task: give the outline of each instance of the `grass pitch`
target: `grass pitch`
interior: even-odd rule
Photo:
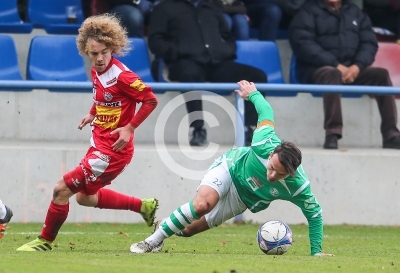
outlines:
[[[344,225],[336,226],[325,226],[324,243],[323,248],[325,253],[334,253],[335,257],[311,257],[309,251],[308,227],[303,225],[290,225],[293,232],[294,243],[288,252],[281,256],[267,256],[260,251],[256,243],[256,235],[259,225],[248,224],[242,225],[223,225],[190,238],[182,238],[174,236],[166,240],[162,253],[150,253],[140,255],[129,253],[129,245],[143,239],[153,231],[143,224],[120,224],[100,223],[64,224],[55,243],[55,249],[50,252],[16,252],[16,248],[36,237],[41,229],[41,223],[32,224],[10,223],[5,235],[0,241],[0,273],[31,272],[70,272],[122,273],[120,272],[139,273],[157,272],[168,273],[245,273],[268,272],[363,272],[400,272],[400,227],[380,227]]]

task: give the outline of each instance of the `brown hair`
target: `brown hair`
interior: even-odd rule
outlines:
[[[78,31],[79,33],[76,39],[77,47],[81,55],[87,54],[87,46],[89,41],[93,39],[100,43],[104,43],[113,53],[117,55],[122,56],[126,55],[131,49],[129,41],[127,35],[127,31],[121,24],[119,19],[115,16],[111,14],[105,13],[106,14],[97,15],[89,17],[84,21]]]
[[[302,154],[300,150],[296,146],[293,142],[286,141],[282,141],[280,145],[279,145],[275,148],[273,153],[278,155],[279,160],[282,165],[286,168],[290,176],[294,176],[296,171],[302,160]]]

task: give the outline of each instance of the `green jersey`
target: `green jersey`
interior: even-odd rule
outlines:
[[[267,164],[270,153],[274,151],[275,147],[279,145],[282,141],[275,135],[273,110],[270,105],[258,91],[250,94],[249,99],[255,106],[258,114],[258,125],[254,133],[251,147],[242,147],[232,149],[225,154],[225,156],[233,182],[241,199],[248,209],[254,213],[266,209],[273,200],[285,200],[291,202],[300,208],[308,221],[311,251],[311,255],[321,253],[322,249],[323,226],[322,215],[322,209],[311,190],[309,180],[300,164],[294,177],[288,177],[277,182],[272,183],[267,180]]]

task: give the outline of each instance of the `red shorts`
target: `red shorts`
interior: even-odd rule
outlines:
[[[79,166],[65,174],[63,177],[66,184],[73,193],[82,192],[88,195],[94,195],[101,188],[112,183],[111,182],[127,167],[133,157],[117,155],[108,155],[104,154],[92,147],[90,147],[85,156],[81,161]]]

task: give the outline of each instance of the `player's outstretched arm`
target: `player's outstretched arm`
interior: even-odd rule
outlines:
[[[238,83],[240,89],[235,90],[236,93],[244,99],[251,101],[254,105],[258,114],[258,120],[257,124],[263,121],[268,120],[274,122],[274,114],[273,110],[271,106],[265,98],[257,89],[254,83],[246,81],[247,80],[243,80]]]

